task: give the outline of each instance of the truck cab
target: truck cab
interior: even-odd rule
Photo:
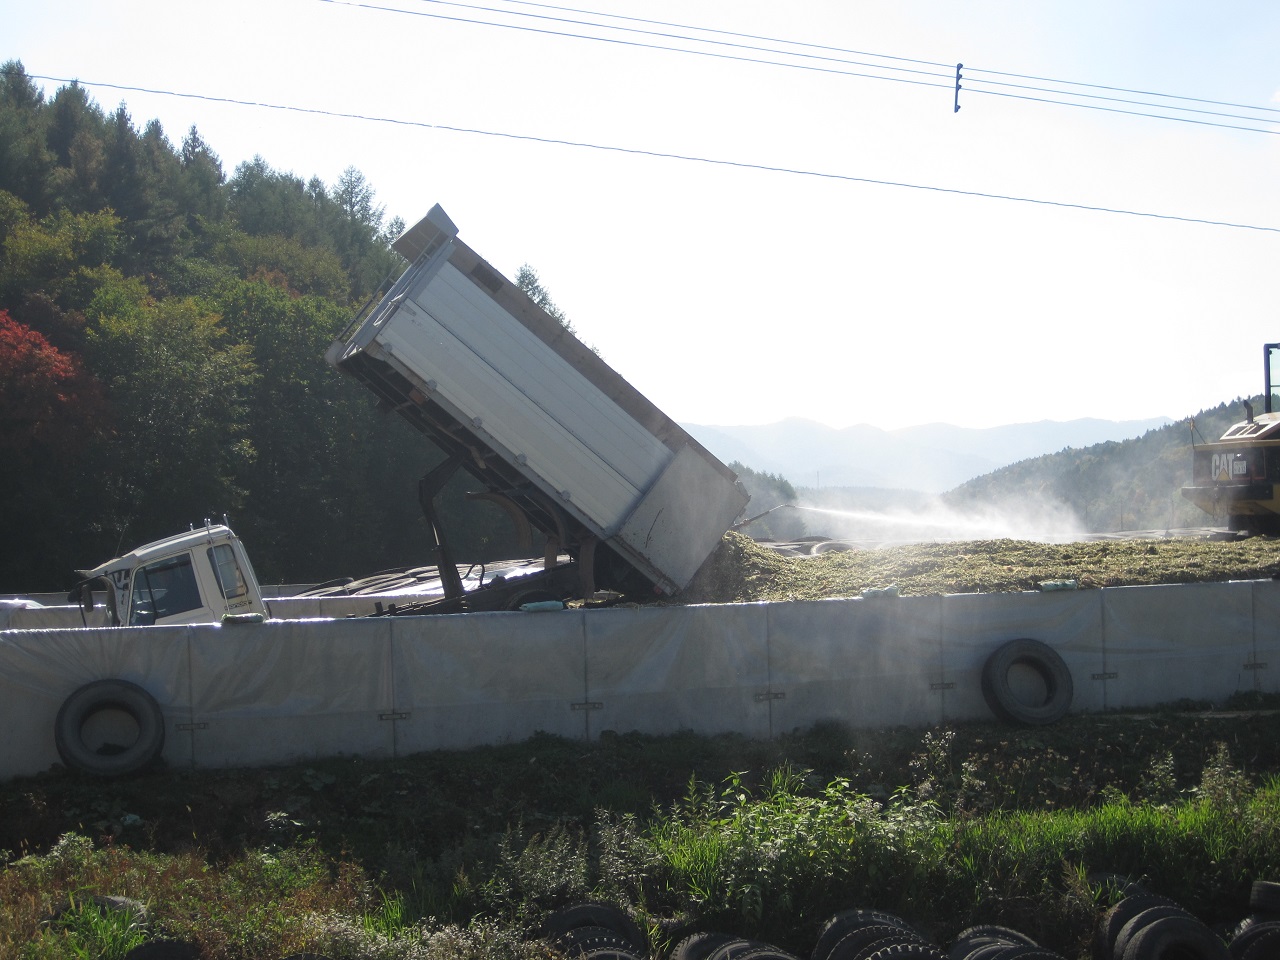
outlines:
[[[111,584],[107,606],[114,624],[136,626],[216,622],[229,615],[256,614],[266,616],[267,612],[254,571],[241,541],[226,525],[209,525],[145,545],[93,569],[79,571],[86,584]]]
[[[1257,414],[1249,401],[1244,401],[1245,419],[1229,427],[1218,440],[1194,446],[1192,456],[1192,483],[1181,490],[1182,496],[1213,516],[1225,516],[1229,530],[1251,534],[1280,535],[1280,381],[1280,343],[1267,343],[1263,347],[1264,380],[1263,411]]]

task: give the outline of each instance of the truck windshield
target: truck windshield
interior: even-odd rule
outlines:
[[[202,602],[190,554],[184,553],[139,568],[135,573],[129,620],[130,625],[151,625],[162,619],[202,607]]]

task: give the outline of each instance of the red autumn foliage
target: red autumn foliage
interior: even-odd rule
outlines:
[[[12,319],[6,311],[0,311],[0,460],[27,461],[41,451],[61,457],[73,451],[98,428],[103,419],[103,395],[99,383],[86,371],[77,355],[63,352],[52,346],[44,335]]]

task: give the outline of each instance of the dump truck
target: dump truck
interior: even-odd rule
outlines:
[[[330,365],[370,388],[382,406],[401,415],[444,454],[419,480],[417,496],[427,522],[429,563],[356,580],[345,578],[285,595],[266,596],[240,540],[226,524],[210,524],[148,544],[87,571],[64,605],[13,598],[0,602],[0,625],[15,627],[182,624],[242,617],[369,616],[511,610],[599,597],[651,599],[681,592],[742,511],[749,497],[733,473],[517,287],[457,238],[457,229],[439,205],[392,244],[409,266],[379,289],[325,354]],[[435,498],[459,469],[470,474],[482,488],[469,494],[507,512],[523,550],[534,551],[535,531],[542,536],[540,557],[484,563],[458,561]]]
[[[1280,535],[1280,386],[1273,378],[1273,372],[1280,377],[1280,343],[1268,343],[1263,346],[1264,387],[1262,413],[1256,413],[1250,400],[1243,400],[1245,419],[1232,425],[1215,441],[1194,445],[1192,456],[1192,483],[1181,490],[1183,496],[1211,515],[1225,518],[1229,530],[1251,534]]]
[[[483,488],[474,494],[507,511],[523,544],[530,544],[535,530],[544,538],[544,571],[538,582],[521,584],[518,594],[530,599],[591,598],[600,589],[628,596],[670,596],[682,591],[745,507],[748,496],[733,473],[514,284],[459,239],[457,228],[439,204],[392,244],[410,265],[385,291],[379,291],[327,351],[326,358],[337,370],[367,386],[386,410],[393,410],[442,450],[446,458],[424,475],[417,491],[431,537],[432,561],[444,576],[444,597],[429,602],[432,611],[480,609],[495,592],[468,591],[449,573],[458,567],[434,497],[459,469],[471,475]],[[501,597],[500,609],[511,605],[519,596]]]

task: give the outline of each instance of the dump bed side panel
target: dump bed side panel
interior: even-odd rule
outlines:
[[[530,486],[591,535],[604,541],[667,593],[683,588],[746,503],[732,473],[544,311],[455,237],[452,224],[438,208],[397,242],[397,250],[417,258],[356,330],[333,345],[328,358],[338,369],[365,382],[378,395],[445,448],[465,456],[467,468],[495,492]]]

